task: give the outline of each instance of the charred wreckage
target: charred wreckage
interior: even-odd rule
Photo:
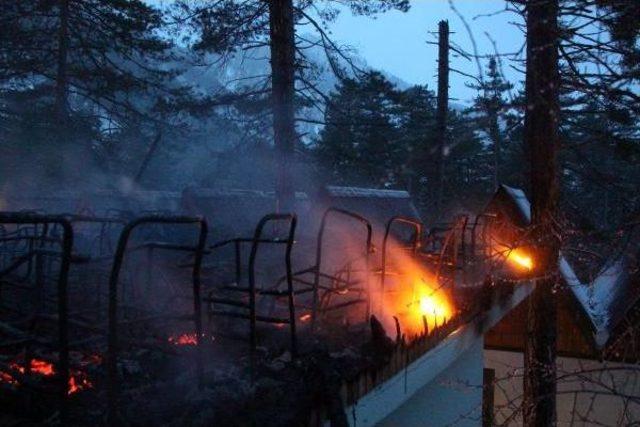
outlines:
[[[483,212],[474,217],[460,216],[447,223],[424,226],[406,192],[329,187],[322,202],[305,205],[300,214],[271,212],[240,205],[223,215],[217,215],[214,197],[204,204],[197,191],[180,196],[184,214],[106,209],[102,217],[84,208],[80,214],[49,214],[27,210],[0,213],[0,400],[2,422],[84,425],[249,425],[348,425],[345,408],[402,370],[457,329],[509,297],[531,269],[532,261],[518,244],[518,234],[504,231],[499,218]],[[245,210],[260,217],[249,225]],[[235,193],[235,201],[257,196]]]

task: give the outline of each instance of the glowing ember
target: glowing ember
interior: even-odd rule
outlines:
[[[306,322],[310,320],[311,318],[311,314],[305,314],[301,316],[300,316],[299,320],[303,322]]]
[[[175,345],[186,346],[192,346],[198,344],[198,339],[197,334],[193,333],[186,333],[176,336],[170,336],[168,339],[169,342]]]
[[[49,376],[54,375],[54,371],[53,364],[44,360],[32,359],[30,363],[30,367],[31,371],[45,376]]]
[[[67,393],[69,395],[85,389],[93,387],[92,383],[82,376],[80,374],[76,380],[76,376],[71,376],[69,379],[69,387]],[[77,375],[81,373],[76,373]]]
[[[1,371],[0,372],[0,382],[7,383],[12,385],[16,385],[18,384],[16,380],[9,374],[5,372]]]
[[[69,395],[88,388],[92,388],[91,382],[87,379],[85,374],[80,371],[73,371],[69,379],[67,392]],[[29,363],[29,369],[30,373],[42,376],[51,376],[56,374],[52,363],[44,360],[36,359],[31,359]],[[0,382],[8,383],[12,385],[19,385],[18,381],[14,378],[9,373],[0,371]],[[26,368],[22,365],[14,362],[9,365],[11,369],[12,369],[22,374],[26,374]]]
[[[52,363],[43,360],[35,359],[31,359],[29,368],[31,372],[34,373],[45,376],[50,376],[55,374],[54,368]],[[21,373],[21,374],[25,374],[25,367],[16,363],[13,363],[9,365],[13,369]]]

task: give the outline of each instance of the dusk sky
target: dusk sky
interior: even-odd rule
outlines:
[[[502,54],[518,52],[524,44],[524,35],[514,24],[522,22],[521,18],[512,12],[504,11],[507,2],[503,0],[428,0],[411,0],[411,10],[406,13],[393,11],[378,15],[374,18],[353,15],[346,8],[331,26],[332,39],[339,44],[350,46],[373,68],[388,72],[410,84],[426,84],[435,90],[437,63],[437,46],[426,43],[438,41],[436,35],[439,20],[449,20],[450,29],[453,33],[450,38],[451,43],[461,47],[469,53],[474,53],[470,36],[461,19],[452,9],[452,4],[467,22],[477,45],[479,55],[494,54],[494,48],[486,32],[495,41],[498,51]],[[457,103],[469,103],[477,92],[465,86],[473,80],[453,72],[450,76],[450,98]],[[451,51],[451,67],[474,76],[478,75],[478,66],[475,60],[470,61]],[[508,80],[517,84],[522,78],[521,74],[511,68],[509,58],[502,58],[504,73]],[[164,0],[146,0],[151,4],[166,5],[172,2]],[[483,70],[487,62],[484,58],[481,62]]]
[[[437,47],[426,42],[436,40],[435,34],[429,34],[437,31],[439,20],[448,19],[451,31],[455,33],[451,35],[451,42],[462,47],[469,52],[473,52],[471,40],[463,23],[452,9],[448,0],[413,0],[411,9],[408,13],[392,12],[380,15],[375,19],[364,17],[354,17],[348,12],[342,13],[332,28],[333,35],[336,40],[354,47],[371,66],[391,73],[411,84],[426,84],[431,88],[435,88],[437,63]],[[479,54],[491,54],[495,50],[485,32],[495,41],[499,52],[508,53],[519,51],[524,42],[524,34],[513,24],[520,22],[520,18],[511,12],[504,12],[488,17],[477,17],[478,15],[489,14],[503,10],[506,4],[505,0],[454,0],[453,4],[468,23],[477,44]],[[469,101],[475,94],[475,90],[467,88],[464,82],[470,82],[470,78],[452,72],[450,83],[451,97],[461,102]],[[451,67],[476,76],[478,67],[475,61],[471,62],[452,52]],[[510,67],[509,60],[503,57],[503,71],[510,81],[516,83],[522,79],[521,75]],[[483,69],[487,61],[482,61]]]

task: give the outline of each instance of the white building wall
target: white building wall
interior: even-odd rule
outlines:
[[[640,365],[635,365],[568,358],[558,358],[558,389],[557,400],[558,426],[616,426],[637,425],[640,421]],[[507,425],[522,425],[522,419],[520,415],[513,417],[514,411],[518,409],[521,403],[522,391],[523,357],[521,353],[485,350],[485,368],[495,369],[494,408],[495,420],[499,425],[509,421]]]
[[[478,339],[476,343],[467,350],[451,365],[428,384],[417,392],[399,408],[377,425],[381,427],[414,426],[426,427],[437,427],[450,425],[461,426],[481,426],[482,385],[483,379],[483,339]]]
[[[451,425],[468,426],[481,426],[484,356],[483,350],[484,332],[492,327],[506,314],[526,298],[532,290],[532,284],[522,284],[515,288],[514,292],[508,300],[495,305],[474,322],[462,326],[448,336],[435,347],[417,359],[406,368],[372,390],[350,406],[345,408],[349,425],[353,427],[396,426],[421,426],[435,427]]]

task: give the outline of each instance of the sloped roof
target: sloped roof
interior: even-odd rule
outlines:
[[[275,199],[275,192],[273,191],[246,189],[205,188],[195,187],[188,190],[199,198],[229,198],[233,197],[244,198],[260,198]],[[308,198],[307,193],[296,191],[294,197],[298,200],[307,200]]]
[[[331,206],[345,209],[364,216],[371,221],[375,228],[383,228],[387,221],[394,216],[402,216],[420,219],[420,216],[414,204],[410,194],[406,191],[400,190],[373,189],[369,188],[330,186],[325,186],[322,196],[327,207]]]
[[[578,277],[566,257],[561,254],[558,261],[558,268],[567,286],[587,317],[594,331],[594,340],[598,348],[604,347],[608,342],[613,330],[624,317],[627,312],[638,300],[640,293],[634,291],[632,285],[627,262],[624,255],[616,254],[606,262],[600,272],[591,283],[583,283]],[[520,189],[502,185],[498,191],[506,194],[523,217],[530,222],[531,218],[531,205],[524,192]]]
[[[328,195],[331,197],[360,198],[381,198],[404,199],[410,199],[411,197],[407,191],[401,190],[372,189],[368,188],[332,186],[326,186],[325,189]]]
[[[516,188],[507,186],[502,183],[501,187],[508,196],[513,200],[523,217],[529,222],[531,221],[531,205],[523,190]]]

